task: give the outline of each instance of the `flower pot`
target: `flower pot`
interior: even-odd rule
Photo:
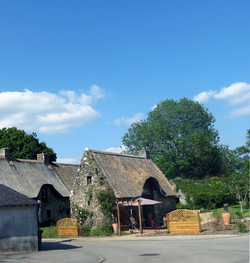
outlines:
[[[231,213],[229,212],[222,212],[222,218],[225,225],[229,225],[230,223],[231,217]]]
[[[119,224],[116,223],[112,224],[114,231],[114,233],[117,233],[118,231],[118,225]]]

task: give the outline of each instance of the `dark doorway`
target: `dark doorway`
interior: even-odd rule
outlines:
[[[154,197],[154,193],[157,192],[159,193],[159,185],[156,179],[152,178],[150,178],[145,182],[142,193],[142,197],[145,198],[153,200],[155,200]],[[143,218],[143,220],[146,227],[150,227],[151,225],[151,220],[155,220],[155,216],[154,205],[146,205],[142,207],[143,211],[143,214],[142,212]]]

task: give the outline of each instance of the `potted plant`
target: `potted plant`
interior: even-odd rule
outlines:
[[[231,218],[231,214],[228,210],[228,203],[227,203],[223,205],[223,209],[224,209],[222,213],[222,218],[225,225],[229,225],[230,223]]]

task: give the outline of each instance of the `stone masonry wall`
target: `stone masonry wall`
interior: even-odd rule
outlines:
[[[69,198],[55,196],[51,188],[53,186],[45,185],[41,188],[41,189],[37,198],[35,199],[41,201],[40,210],[40,219],[42,224],[50,224],[51,222],[55,222],[54,223],[63,218],[69,217],[70,215],[70,203]]]
[[[92,216],[86,219],[86,223],[89,223],[95,226],[101,225],[103,223],[104,217],[103,213],[100,210],[100,206],[96,197],[98,191],[107,189],[109,187],[107,183],[104,179],[104,176],[98,168],[90,152],[89,151],[85,151],[80,164],[80,169],[74,181],[73,188],[70,199],[71,203],[71,210],[76,205],[91,212],[92,212]],[[88,183],[88,179],[91,180],[91,183]]]

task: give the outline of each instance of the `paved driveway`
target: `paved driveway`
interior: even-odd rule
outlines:
[[[186,263],[212,263],[249,263],[249,235],[237,236],[214,235],[208,236],[176,236],[142,237],[132,237],[92,238],[43,240],[43,244],[42,251],[35,253],[9,254],[0,254],[0,262],[42,263],[40,262],[49,263],[73,263],[77,262],[90,263],[100,262],[104,261],[108,263],[134,263],[146,262],[155,263],[167,262]]]

